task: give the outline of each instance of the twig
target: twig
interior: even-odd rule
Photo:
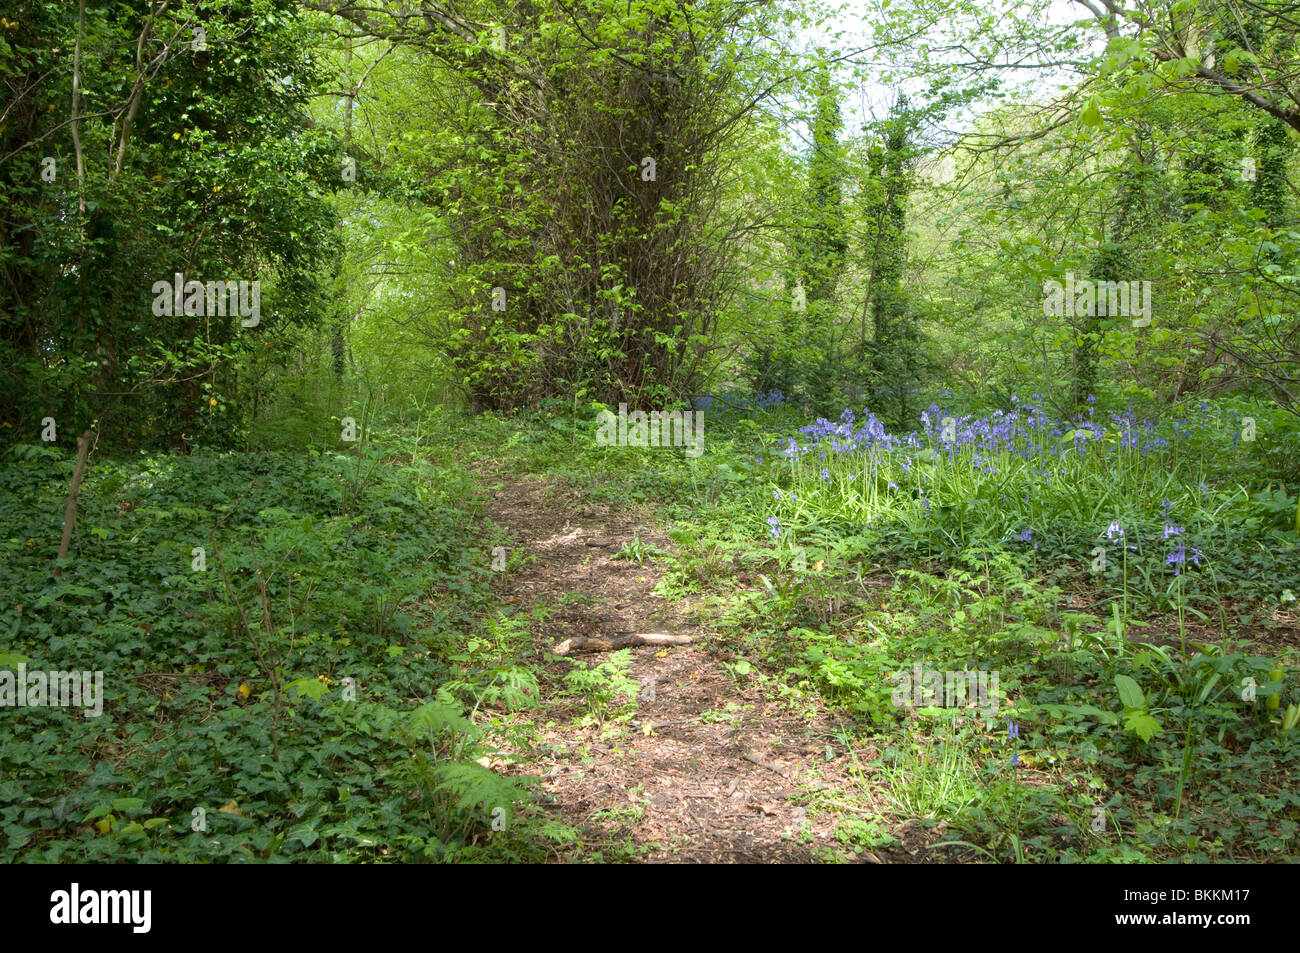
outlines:
[[[763,761],[750,752],[746,752],[743,756],[744,759],[750,762],[773,772],[784,778],[788,778],[786,772],[779,767],[771,763]]]

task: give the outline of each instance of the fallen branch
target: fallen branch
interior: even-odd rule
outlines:
[[[565,640],[554,647],[552,651],[559,655],[567,655],[574,652],[600,652],[611,651],[631,646],[656,645],[678,645],[689,644],[692,640],[692,636],[654,633],[631,633],[607,638],[601,637],[576,637]]]
[[[656,731],[662,728],[687,724],[700,721],[699,716],[652,723],[643,722],[633,719],[630,723],[635,727],[641,728],[647,725],[649,728]]]
[[[762,767],[779,775],[784,778],[788,777],[784,769],[778,766],[760,759],[754,754],[748,752],[742,755],[744,759],[758,766]]]

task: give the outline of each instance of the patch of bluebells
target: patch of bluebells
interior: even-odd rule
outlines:
[[[784,404],[786,399],[782,392],[774,390],[769,392],[761,392],[750,394],[738,391],[727,391],[692,398],[692,409],[720,413],[768,410]]]
[[[1089,397],[1083,414],[1070,421],[1051,416],[1040,393],[1025,401],[1013,395],[1009,410],[997,410],[983,416],[948,414],[936,403],[920,414],[921,427],[905,435],[892,434],[871,410],[846,408],[835,421],[821,417],[786,438],[782,456],[793,464],[813,452],[822,483],[833,480],[830,464],[837,458],[848,457],[855,465],[848,479],[874,480],[878,471],[897,464],[903,474],[912,476],[927,452],[937,451],[953,465],[965,465],[984,474],[997,474],[997,453],[1015,454],[1023,459],[1044,484],[1052,484],[1066,455],[1125,456],[1138,457],[1186,442],[1196,428],[1179,425],[1160,433],[1152,422],[1138,419],[1133,409],[1107,415],[1103,421],[1096,412],[1096,397]],[[1187,531],[1171,515],[1172,505],[1168,499],[1162,501],[1165,540],[1176,539]],[[1128,545],[1124,528],[1116,521],[1106,529],[1106,538]],[[1189,556],[1181,544],[1167,562],[1179,568]],[[917,486],[919,501],[928,517],[933,509],[923,486]],[[1020,530],[1020,540],[1039,549],[1031,528]],[[890,493],[902,492],[892,479],[886,484]],[[1203,480],[1196,489],[1202,496],[1210,490]],[[1190,550],[1193,563],[1199,561],[1200,551]],[[943,424],[950,415],[953,423],[950,432]]]
[[[821,461],[827,456],[863,453],[874,457],[902,448],[932,447],[945,451],[950,460],[969,447],[969,464],[987,474],[997,472],[989,458],[995,453],[1007,452],[1038,463],[1044,476],[1050,476],[1050,463],[1069,452],[1082,452],[1102,447],[1107,455],[1127,451],[1142,455],[1167,449],[1172,441],[1156,431],[1156,424],[1138,420],[1132,410],[1109,416],[1112,431],[1119,435],[1118,447],[1106,440],[1107,428],[1091,418],[1095,400],[1090,400],[1086,416],[1070,422],[1055,420],[1047,413],[1042,396],[1037,394],[1028,402],[1014,398],[1011,411],[997,410],[986,416],[954,415],[953,440],[943,441],[945,412],[935,403],[921,414],[921,428],[903,436],[889,433],[876,415],[864,408],[861,417],[851,408],[845,409],[836,422],[821,417],[798,431],[802,438],[789,437],[784,455],[792,461],[815,449]],[[1185,434],[1175,429],[1174,440],[1180,443]],[[912,461],[909,455],[904,471],[910,469]]]

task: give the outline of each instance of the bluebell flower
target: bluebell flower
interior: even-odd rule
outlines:
[[[1019,536],[1020,541],[1025,542],[1032,542],[1032,528],[1027,528],[1022,530]]]
[[[1124,537],[1124,530],[1116,520],[1110,524],[1106,532],[1107,539],[1115,539],[1117,535],[1121,541]]]
[[[1008,719],[1009,724],[1008,733],[1008,740],[1014,740],[1019,738],[1019,727],[1013,720]]]
[[[769,516],[766,521],[770,528],[771,535],[775,539],[780,537],[780,527],[779,522],[776,516]]]

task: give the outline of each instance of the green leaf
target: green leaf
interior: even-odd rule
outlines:
[[[82,820],[82,824],[98,818],[103,817],[111,813],[113,809],[112,805],[108,803],[104,803],[91,810]]]
[[[1122,703],[1126,709],[1143,709],[1147,707],[1144,695],[1138,683],[1130,677],[1122,674],[1115,676],[1114,682],[1119,694]]]
[[[327,692],[327,686],[319,679],[313,676],[301,678],[289,683],[285,687],[286,692],[290,689],[296,689],[298,694],[318,701]]]
[[[1145,742],[1149,741],[1157,734],[1163,730],[1161,724],[1154,718],[1144,711],[1130,711],[1125,717],[1125,728],[1135,733]]]

